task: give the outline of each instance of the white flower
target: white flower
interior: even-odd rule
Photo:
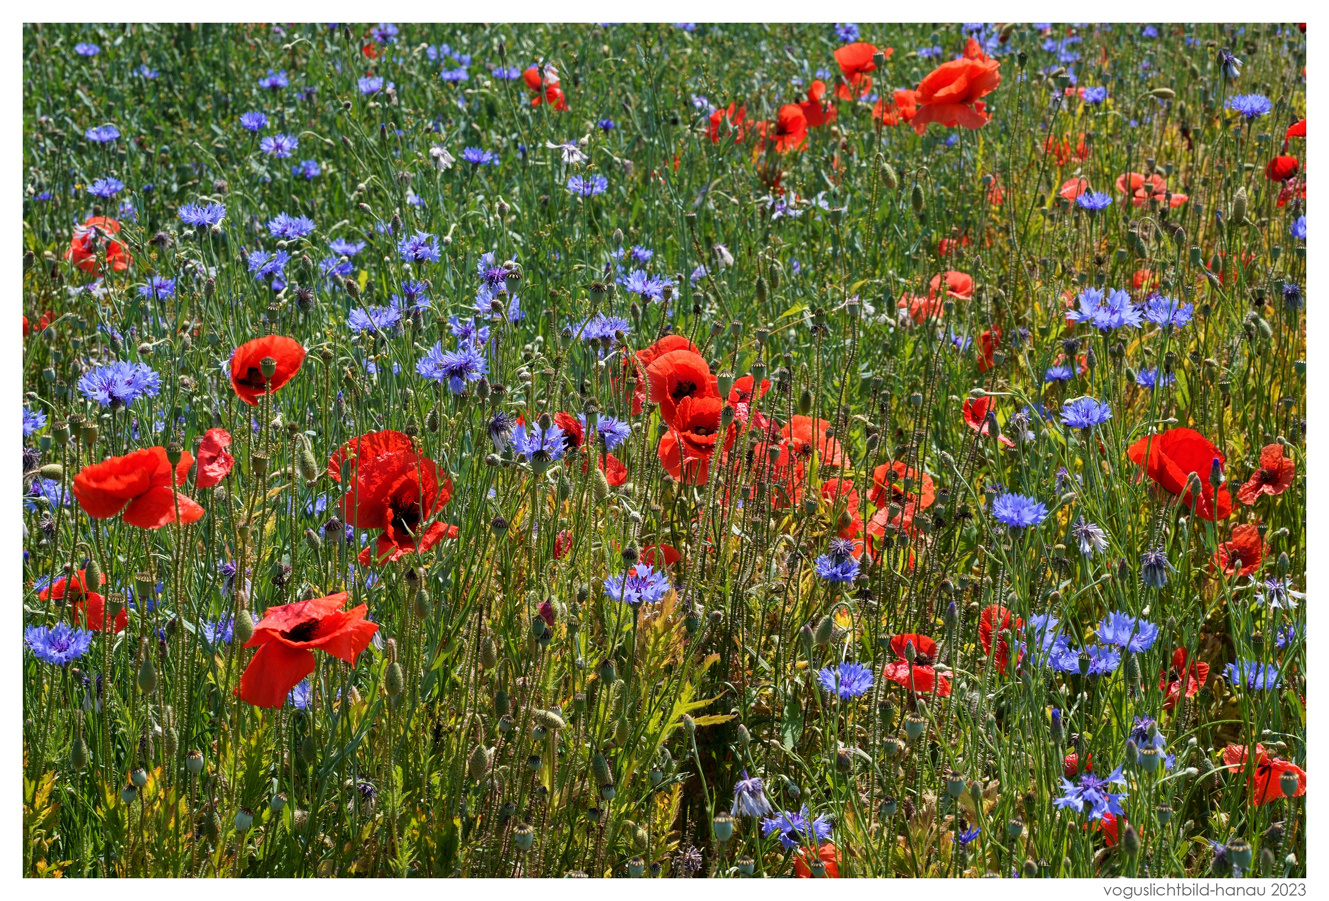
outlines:
[[[430,150],[430,154],[439,170],[442,171],[451,168],[455,161],[454,157],[444,148],[439,146],[433,146]]]

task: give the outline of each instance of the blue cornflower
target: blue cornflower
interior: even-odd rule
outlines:
[[[392,23],[379,23],[376,27],[371,30],[371,34],[376,42],[383,43],[394,43],[399,32],[399,28]]]
[[[329,247],[331,251],[339,256],[354,257],[366,247],[365,242],[352,242],[338,238],[329,241]]]
[[[956,842],[962,849],[966,847],[976,839],[980,835],[981,831],[980,827],[975,826],[959,833],[956,837]]]
[[[23,436],[28,437],[36,433],[42,429],[47,425],[48,418],[46,413],[39,409],[30,411],[27,407],[22,407],[22,422]]]
[[[134,75],[150,80],[156,80],[159,76],[159,72],[145,64],[140,64],[134,71]]]
[[[1132,726],[1127,736],[1128,740],[1134,740],[1138,749],[1148,746],[1152,746],[1160,750],[1166,746],[1166,739],[1158,728],[1157,722],[1153,717],[1134,717]]]
[[[203,204],[187,203],[181,205],[178,209],[178,216],[187,225],[202,229],[208,228],[219,225],[226,213],[226,207],[219,203],[209,203]]]
[[[817,675],[819,683],[825,691],[835,693],[842,700],[848,700],[862,695],[871,690],[874,681],[872,669],[856,662],[842,662],[836,667],[827,667],[819,670]]]
[[[611,451],[631,438],[631,428],[629,424],[614,417],[602,414],[597,417],[596,431],[604,441],[606,450]],[[578,414],[578,418],[584,429],[586,426],[586,417],[582,414]]]
[[[607,576],[604,583],[605,594],[612,599],[629,604],[647,603],[652,604],[662,600],[671,588],[665,572],[655,573],[650,565],[639,563],[620,574]]]
[[[491,329],[487,326],[478,326],[474,316],[463,319],[452,315],[448,320],[451,333],[459,340],[459,344],[466,344],[478,347],[483,346],[488,342]]]
[[[1304,300],[1301,287],[1294,282],[1286,282],[1283,287],[1283,298],[1287,309],[1294,312],[1300,309]]]
[[[1142,29],[1141,35],[1146,38],[1157,38],[1159,33],[1157,29],[1152,25],[1147,25]]]
[[[62,484],[54,480],[46,478],[38,478],[33,483],[24,499],[25,509],[38,509],[37,500],[45,500],[46,507],[51,510],[70,504],[71,493],[66,490]]]
[[[1083,556],[1090,557],[1107,549],[1108,545],[1106,534],[1102,528],[1096,524],[1086,520],[1081,515],[1072,527],[1070,531],[1071,536],[1078,544]]]
[[[815,563],[816,572],[819,577],[833,583],[852,583],[857,577],[860,567],[860,562],[851,555],[825,554],[816,558]]]
[[[599,195],[607,189],[608,183],[606,176],[596,174],[589,177],[589,178],[574,174],[568,178],[566,185],[568,191],[573,194],[584,197],[589,197]]]
[[[1277,632],[1275,638],[1275,646],[1280,649],[1285,649],[1296,641],[1304,637],[1304,626],[1294,623],[1287,626]]]
[[[1111,785],[1126,785],[1126,780],[1119,767],[1106,777],[1100,777],[1087,770],[1081,774],[1077,785],[1063,777],[1062,782],[1063,796],[1053,800],[1054,806],[1064,809],[1071,809],[1084,813],[1092,820],[1101,820],[1108,813],[1123,817],[1125,813],[1119,801],[1126,796],[1125,792],[1116,793],[1108,791]]]
[[[491,75],[496,79],[503,80],[515,80],[522,77],[522,69],[517,66],[495,66],[491,71]]]
[[[298,177],[302,177],[307,180],[311,180],[320,175],[322,171],[320,166],[316,160],[308,159],[292,166],[292,175]]]
[[[629,322],[624,317],[610,316],[598,312],[595,316],[580,325],[574,326],[574,332],[580,332],[581,338],[586,341],[590,341],[614,338],[616,332],[620,330],[627,334],[631,330]]]
[[[290,158],[298,146],[298,138],[292,135],[279,134],[264,137],[260,142],[260,150],[281,159]]]
[[[86,42],[79,42],[74,47],[75,52],[79,55],[89,58],[96,56],[100,52],[100,48],[97,44]]]
[[[274,287],[278,290],[285,286],[284,277],[284,267],[290,258],[290,254],[283,250],[279,250],[270,255],[260,252],[251,253],[248,258],[248,268],[250,272],[254,273],[257,279],[270,279]]]
[[[357,83],[361,93],[365,95],[371,95],[380,91],[384,88],[384,78],[377,76],[365,76],[359,78]]]
[[[297,216],[293,217],[285,213],[281,213],[267,223],[270,234],[274,237],[291,240],[306,236],[315,229],[315,223],[306,216]]]
[[[417,309],[426,309],[430,306],[427,294],[429,287],[427,283],[413,280],[405,280],[400,287],[406,302],[413,305]],[[354,245],[356,252],[363,247],[363,244]]]
[[[1108,95],[1108,88],[1101,86],[1084,88],[1081,98],[1086,104],[1099,104],[1106,100]]]
[[[241,127],[250,132],[258,132],[267,126],[268,122],[268,118],[263,112],[252,111],[240,114],[239,121]]]
[[[1014,493],[1005,493],[992,500],[992,515],[1003,523],[1012,528],[1024,528],[1038,524],[1047,516],[1047,510],[1044,504],[1026,496]]]
[[[104,198],[108,198],[113,196],[123,190],[125,186],[121,181],[113,177],[103,177],[95,180],[88,186],[87,191],[94,196]]]
[[[1134,653],[1144,653],[1155,643],[1159,633],[1158,627],[1144,619],[1117,612],[1110,612],[1100,623],[1096,634],[1099,639],[1107,644],[1123,648]]]
[[[399,323],[402,317],[402,312],[396,304],[389,304],[384,306],[377,306],[353,309],[347,317],[347,326],[354,332],[386,333]]]
[[[859,39],[860,32],[858,26],[853,23],[837,23],[834,27],[834,34],[837,39],[843,43],[852,43]]]
[[[1074,378],[1075,373],[1073,368],[1069,365],[1063,364],[1059,364],[1048,368],[1045,373],[1045,382],[1065,381]]]
[[[693,269],[689,276],[690,282],[695,283],[709,275],[707,267],[704,265],[699,265]]]
[[[607,134],[607,133],[615,128],[615,121],[611,118],[603,118],[596,123],[597,127]]]
[[[503,453],[512,437],[516,423],[510,415],[501,410],[496,410],[491,418],[486,428],[486,432],[497,453]]]
[[[155,275],[149,278],[148,283],[138,287],[138,294],[143,297],[159,299],[170,297],[174,295],[176,280],[163,277],[159,275]]]
[[[87,398],[104,407],[118,408],[129,406],[141,397],[154,397],[160,392],[160,376],[146,364],[117,361],[91,369],[80,378],[77,385],[79,391]]]
[[[437,261],[441,258],[436,236],[418,230],[414,236],[403,236],[399,241],[397,247],[403,260],[415,262]]]
[[[625,276],[621,276],[618,281],[629,293],[639,295],[645,302],[662,298],[664,287],[672,287],[672,281],[664,277],[648,275],[644,270],[635,270]]]
[[[312,687],[308,679],[306,678],[295,685],[288,694],[287,698],[295,709],[302,710],[307,710],[311,701]]]
[[[675,28],[686,32],[694,32],[696,27],[696,22],[684,22],[682,23],[671,23]]]
[[[354,264],[349,260],[344,260],[339,257],[325,257],[319,263],[320,271],[324,276],[344,279],[348,277],[355,271]]]
[[[1079,309],[1066,312],[1067,319],[1076,322],[1089,324],[1105,332],[1126,326],[1137,327],[1142,324],[1142,315],[1134,306],[1128,293],[1119,289],[1113,289],[1106,293],[1098,288],[1087,288],[1078,295]]]
[[[215,646],[232,643],[233,637],[234,620],[230,617],[225,617],[215,621],[206,621],[199,624],[199,631],[209,644]]]
[[[85,138],[94,143],[103,144],[112,142],[120,137],[120,132],[116,126],[112,125],[90,127],[85,133]]]
[[[276,90],[290,85],[285,69],[278,72],[268,68],[267,75],[259,79],[259,86],[267,89]]]
[[[467,383],[477,381],[488,372],[488,361],[470,344],[465,344],[455,351],[444,351],[440,341],[417,363],[417,373],[424,378],[447,383],[450,390],[455,394],[461,394],[465,391]]]
[[[1276,665],[1243,659],[1229,664],[1225,667],[1225,674],[1229,682],[1234,685],[1241,685],[1245,688],[1259,690],[1271,690],[1279,687],[1282,678]]]
[[[467,147],[462,150],[461,159],[477,167],[496,163],[498,157],[493,152],[474,147]]]
[[[464,82],[469,80],[469,74],[466,66],[459,66],[452,69],[443,69],[440,73],[440,79],[445,82],[456,83]]]
[[[1076,197],[1076,202],[1079,207],[1092,212],[1096,212],[1104,209],[1112,204],[1112,196],[1105,192],[1087,191],[1080,194]]]
[[[89,650],[93,636],[92,632],[72,627],[67,623],[61,622],[53,626],[29,626],[24,631],[24,642],[41,661],[54,665],[65,665],[81,657]]]
[[[831,836],[832,827],[824,815],[810,820],[810,812],[805,804],[799,812],[781,811],[778,815],[762,820],[762,833],[764,838],[777,833],[782,846],[790,850],[797,848],[810,842],[818,847]]]
[[[1226,105],[1227,109],[1240,115],[1249,121],[1268,114],[1273,110],[1273,104],[1270,99],[1260,94],[1237,94],[1229,99]]]
[[[1256,597],[1262,602],[1267,603],[1271,609],[1294,609],[1298,606],[1297,600],[1306,598],[1306,593],[1292,590],[1290,578],[1275,578],[1265,579],[1256,589]]]
[[[1183,327],[1192,320],[1194,308],[1192,304],[1181,302],[1173,298],[1157,294],[1152,296],[1145,302],[1144,315],[1146,319],[1160,326],[1171,327]]]
[[[557,425],[552,425],[546,430],[541,430],[538,425],[528,429],[526,425],[518,423],[511,430],[511,442],[515,453],[524,457],[528,460],[534,459],[536,454],[540,454],[544,460],[557,460],[562,456],[566,445],[564,431]]]
[[[1307,236],[1307,217],[1303,215],[1299,217],[1293,224],[1290,229],[1290,234],[1295,238],[1305,240]]]
[[[1087,430],[1105,423],[1113,416],[1109,405],[1088,396],[1070,399],[1063,406],[1061,413],[1061,420],[1067,427]]]
[[[1165,387],[1171,386],[1175,381],[1175,374],[1168,372],[1161,372],[1157,369],[1142,369],[1136,373],[1135,380],[1137,384],[1148,389],[1153,390],[1160,386]]]
[[[1218,52],[1218,60],[1222,68],[1225,77],[1229,79],[1234,79],[1239,77],[1241,67],[1244,63],[1227,49],[1220,49]]]
[[[1174,569],[1168,560],[1162,547],[1157,547],[1142,553],[1141,558],[1141,580],[1146,586],[1158,589],[1165,587],[1168,582],[1168,573]]]
[[[634,245],[626,255],[635,262],[640,263],[646,263],[653,257],[654,251],[639,245]]]
[[[773,808],[764,793],[763,780],[759,777],[749,777],[746,768],[742,772],[742,778],[734,785],[734,798],[730,813],[736,817],[741,816],[760,817],[772,812]]]

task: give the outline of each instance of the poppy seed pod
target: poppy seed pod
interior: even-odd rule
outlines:
[[[559,714],[549,710],[536,709],[532,711],[532,719],[540,726],[550,731],[555,731],[560,730],[566,727],[566,722]]]
[[[535,832],[531,825],[524,823],[520,823],[513,829],[513,842],[516,848],[523,852],[529,851],[533,847],[535,838]]]

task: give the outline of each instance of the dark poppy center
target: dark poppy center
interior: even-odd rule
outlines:
[[[290,629],[281,633],[282,637],[295,642],[305,642],[314,638],[318,631],[320,624],[319,620],[313,619],[300,622]]]
[[[924,667],[924,666],[929,667],[934,665],[934,659],[927,655],[920,653],[916,653],[914,664],[915,666]]]
[[[676,402],[684,398],[694,396],[697,390],[697,386],[695,382],[691,381],[680,381],[675,386],[671,394],[672,399]]]
[[[393,532],[414,536],[421,519],[420,505],[418,503],[402,504],[395,502],[390,507],[391,513],[390,520]]]
[[[243,377],[236,379],[237,383],[256,389],[260,389],[266,387],[266,381],[260,369],[254,366],[250,366]]]

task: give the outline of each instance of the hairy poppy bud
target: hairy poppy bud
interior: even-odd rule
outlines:
[[[488,774],[491,764],[491,756],[489,750],[481,745],[476,745],[470,755],[467,766],[467,776],[474,781],[478,781]]]
[[[765,278],[759,275],[756,280],[754,286],[755,299],[758,304],[765,304],[768,297],[768,287]]]
[[[1235,193],[1231,213],[1231,221],[1239,225],[1245,221],[1248,203],[1248,196],[1245,187],[1241,186]]]
[[[400,663],[394,660],[389,664],[385,676],[385,688],[389,696],[394,699],[400,696],[404,689],[404,674]]]
[[[233,627],[233,634],[234,640],[243,646],[251,639],[254,633],[254,622],[251,615],[248,610],[240,609],[236,615]]]
[[[143,643],[143,660],[137,675],[137,685],[146,694],[151,694],[157,686],[158,679],[152,655],[148,650],[146,638]]]

